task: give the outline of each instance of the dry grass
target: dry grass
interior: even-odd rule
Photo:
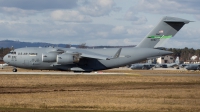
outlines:
[[[127,75],[125,76],[121,75],[117,76],[105,75],[94,76],[80,75],[71,76],[47,75],[0,75],[0,106],[8,108],[24,108],[47,109],[56,109],[79,110],[94,110],[129,111],[153,111],[151,112],[160,111],[183,111],[200,112],[200,78],[196,77],[160,76],[143,76]]]

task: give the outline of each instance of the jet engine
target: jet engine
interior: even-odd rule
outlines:
[[[43,53],[42,56],[42,61],[45,62],[56,62],[57,53]]]
[[[64,53],[66,54],[61,54],[57,55],[57,64],[71,64],[78,63],[80,59],[80,55],[78,54],[70,54]]]

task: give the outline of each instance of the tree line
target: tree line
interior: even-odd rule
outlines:
[[[3,57],[11,51],[11,48],[0,48],[0,57]]]
[[[175,58],[178,56],[180,60],[180,61],[187,62],[185,61],[190,62],[192,61],[191,58],[191,57],[195,55],[197,56],[197,59],[193,61],[199,61],[200,51],[200,49],[195,49],[186,47],[181,49],[173,48],[167,49],[168,51],[172,51],[173,52],[172,56]]]

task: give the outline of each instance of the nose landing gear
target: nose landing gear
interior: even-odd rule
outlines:
[[[17,72],[17,68],[13,68],[13,72]]]

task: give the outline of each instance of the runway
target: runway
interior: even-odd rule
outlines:
[[[0,72],[0,74],[6,74],[11,75],[16,74],[20,74],[27,75],[25,74],[30,75],[127,75],[131,73],[110,73],[96,72],[87,73],[83,73],[79,72],[81,73],[67,72]]]
[[[126,73],[108,72],[110,73],[106,72],[105,73],[103,72],[96,72],[86,73],[82,73],[66,72],[0,72],[1,75],[116,75],[116,76],[120,75],[141,76],[193,76],[200,77],[200,74],[192,73],[180,73],[182,72],[178,73],[154,73],[156,74],[151,73],[147,74],[149,73]]]

